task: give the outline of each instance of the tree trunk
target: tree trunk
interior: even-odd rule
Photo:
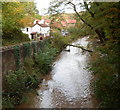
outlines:
[[[75,12],[80,19],[82,21],[88,26],[92,29],[96,31],[95,32],[98,36],[102,44],[104,42],[105,36],[103,30],[99,29],[94,29],[94,27],[83,19],[79,13],[77,12],[75,4],[71,3],[73,2],[69,2],[66,4],[71,4],[73,7]],[[90,11],[89,9],[89,11],[90,13],[93,18],[94,16],[95,15],[91,12]],[[87,4],[85,4],[86,6],[87,8]],[[88,11],[88,8],[87,9]]]
[[[103,37],[103,36],[99,30],[97,28],[95,31],[97,34],[102,44],[104,42]]]

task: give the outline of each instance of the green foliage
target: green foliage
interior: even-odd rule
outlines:
[[[38,19],[42,19],[42,16],[38,14],[35,14],[35,18]]]
[[[81,29],[77,27],[72,27],[68,29],[68,31],[70,34],[70,36],[71,40],[75,40],[79,38],[81,35]]]
[[[25,71],[29,74],[33,74],[34,73],[33,69],[34,71],[33,65],[34,67],[34,62],[32,58],[30,57],[26,57],[24,63],[24,67]]]
[[[93,82],[94,88],[93,86],[96,95],[100,102],[100,107],[107,108],[116,108],[116,109],[120,108],[119,104],[117,103],[119,102],[118,97],[120,97],[119,88],[120,90],[120,84],[118,80],[119,76],[118,68],[119,68],[119,45],[118,45],[120,37],[119,36],[120,33],[118,32],[119,28],[118,26],[119,22],[118,18],[119,10],[120,3],[102,3],[104,2],[99,3],[93,2],[95,3],[91,3],[91,7],[90,10],[95,13],[94,20],[94,22],[92,18],[89,17],[89,19],[86,15],[90,16],[90,14],[85,12],[84,17],[86,16],[87,22],[91,23],[95,28],[96,29],[101,28],[104,32],[104,33],[106,40],[104,41],[104,45],[93,44],[94,49],[94,53],[92,55],[92,59],[93,59],[90,64],[90,68],[91,72],[95,75],[95,78]],[[94,41],[95,43],[95,39],[93,39]],[[91,38],[93,37],[92,35]]]
[[[60,51],[65,48],[68,43],[70,42],[70,38],[68,37],[63,37],[59,31],[57,31],[51,34],[51,35],[55,37],[52,39],[51,40],[53,46],[59,50],[57,51]]]
[[[94,91],[97,97],[100,101],[100,107],[114,108],[118,109],[120,107],[118,103],[119,102],[118,97],[120,97],[120,91],[119,93],[120,85],[120,84],[118,80],[119,76],[118,70],[119,66],[119,62],[118,53],[119,53],[118,48],[120,48],[117,44],[110,41],[107,41],[105,45],[94,48],[96,50],[92,55],[93,60],[92,60],[90,64],[90,68],[89,68],[91,71],[95,76],[95,78],[93,84]],[[98,53],[96,56],[96,52]]]
[[[30,57],[31,55],[31,50],[30,43],[26,43],[24,44],[23,45],[24,51],[23,54],[24,52],[24,57]]]
[[[33,52],[36,53],[37,51],[37,46],[36,42],[32,42]]]
[[[26,96],[25,93],[29,92],[37,87],[38,87],[39,81],[40,83],[40,78],[38,78],[38,75],[34,73],[33,69],[30,73],[28,73],[30,68],[32,68],[32,65],[30,59],[29,60],[27,59],[25,63],[25,65],[28,64],[30,65],[28,66],[29,65],[25,66],[25,68],[24,69],[20,69],[16,71],[12,72],[7,75],[5,79],[6,81],[5,83],[6,87],[5,91],[4,91],[2,96],[3,96],[2,100],[3,100],[2,102],[3,108],[12,108],[16,105],[21,103],[25,101],[26,97],[25,99]]]
[[[55,48],[53,46],[49,40],[47,40],[43,43],[42,41],[40,44],[41,45],[43,49],[39,50],[39,51],[38,55],[36,52],[34,58],[28,57],[25,58],[24,65],[22,66],[21,64],[21,68],[19,67],[16,71],[10,72],[7,76],[6,74],[5,81],[5,87],[6,87],[2,94],[2,102],[3,108],[14,108],[15,105],[22,103],[28,99],[26,96],[26,94],[37,88],[39,84],[42,80],[43,75],[49,73],[49,72],[52,68],[52,64],[57,54],[58,50]],[[20,51],[18,46],[16,46],[14,47],[15,51],[15,55],[17,58],[16,63],[17,61],[19,65],[19,60],[18,62],[19,56],[19,51]],[[30,45],[26,44],[28,45],[24,45],[25,49],[29,49],[28,50],[26,54],[28,54],[25,56],[28,56]]]
[[[30,40],[27,34],[24,34],[20,31],[17,32],[17,30],[15,30],[16,32],[17,33],[7,34],[5,39],[3,36],[2,41],[2,45],[5,46],[18,44],[22,42],[25,42],[30,41]],[[4,34],[4,33],[3,32],[3,34]]]
[[[35,55],[35,62],[37,63],[35,63],[37,67],[38,72],[43,74],[47,74],[52,68],[52,62],[53,62],[57,52],[56,48],[52,47],[52,45],[48,44],[47,44],[44,49],[44,51],[40,51],[39,53]]]
[[[21,67],[20,66],[20,48],[21,47],[17,46],[12,47],[14,48],[14,52],[16,63],[17,68]]]
[[[118,2],[94,2],[89,4],[92,6],[90,7],[88,12],[87,10],[82,16],[86,22],[90,24],[94,29],[92,30],[94,30],[98,29],[102,31],[100,33],[105,36],[105,39],[103,40],[108,39],[115,38],[116,40],[116,37],[120,34],[119,32],[119,28],[118,26],[120,22],[119,19],[119,9],[120,3]],[[95,15],[92,17],[90,13],[91,12]]]
[[[25,27],[26,26],[30,26],[33,21],[34,13],[35,15],[36,9],[34,3],[35,2],[2,2],[2,34],[3,46],[8,45],[10,45],[22,42],[27,41],[29,40],[28,36],[22,33],[21,28]]]

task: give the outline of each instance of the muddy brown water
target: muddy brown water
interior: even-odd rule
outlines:
[[[93,78],[93,76],[85,69],[87,65],[89,58],[89,54],[90,53],[86,52],[83,53],[81,49],[76,47],[69,46],[65,48],[67,49],[66,50],[70,49],[70,52],[65,51],[63,50],[58,58],[54,63],[53,65],[54,65],[52,70],[51,73],[44,78],[42,84],[40,84],[40,88],[37,91],[38,95],[30,95],[29,98],[30,99],[28,103],[25,103],[18,106],[15,108],[95,108],[99,105],[93,95],[92,91],[90,87],[90,83]],[[76,45],[80,44],[82,46],[87,47],[88,42],[86,37],[81,39],[80,39],[73,43],[71,44]]]

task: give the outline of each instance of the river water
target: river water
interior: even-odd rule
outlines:
[[[42,83],[39,89],[37,90],[38,94],[37,96],[30,96],[30,102],[26,104],[22,104],[16,108],[96,108],[97,104],[95,99],[92,94],[91,88],[90,87],[90,83],[93,77],[92,76],[85,68],[86,68],[89,58],[89,53],[87,52],[82,52],[82,50],[81,49],[76,47],[69,46],[65,48],[67,49],[66,50],[70,49],[70,51],[67,51],[63,50],[56,61],[55,60],[53,68],[51,72],[51,73],[44,78]],[[71,44],[76,45],[80,44],[82,46],[87,47],[88,42],[86,37],[83,38],[78,40],[75,42]]]

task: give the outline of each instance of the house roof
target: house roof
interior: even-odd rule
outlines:
[[[45,19],[45,22],[50,23],[51,23],[51,20]]]
[[[66,26],[67,25],[66,21],[61,21],[62,26]]]
[[[36,34],[38,32],[33,32],[30,34]]]
[[[61,28],[61,24],[60,24],[56,22],[55,22],[51,24],[51,26],[59,28]]]
[[[68,25],[70,23],[71,24],[72,23],[76,23],[76,20],[67,20]]]
[[[61,21],[62,26],[67,26],[67,24],[75,24],[76,22],[76,20],[68,20],[64,21]]]
[[[50,27],[46,24],[37,24],[40,25],[42,27]]]
[[[42,27],[50,27],[46,24],[36,24],[38,23],[35,24],[31,27],[35,27],[33,26],[38,25]]]

